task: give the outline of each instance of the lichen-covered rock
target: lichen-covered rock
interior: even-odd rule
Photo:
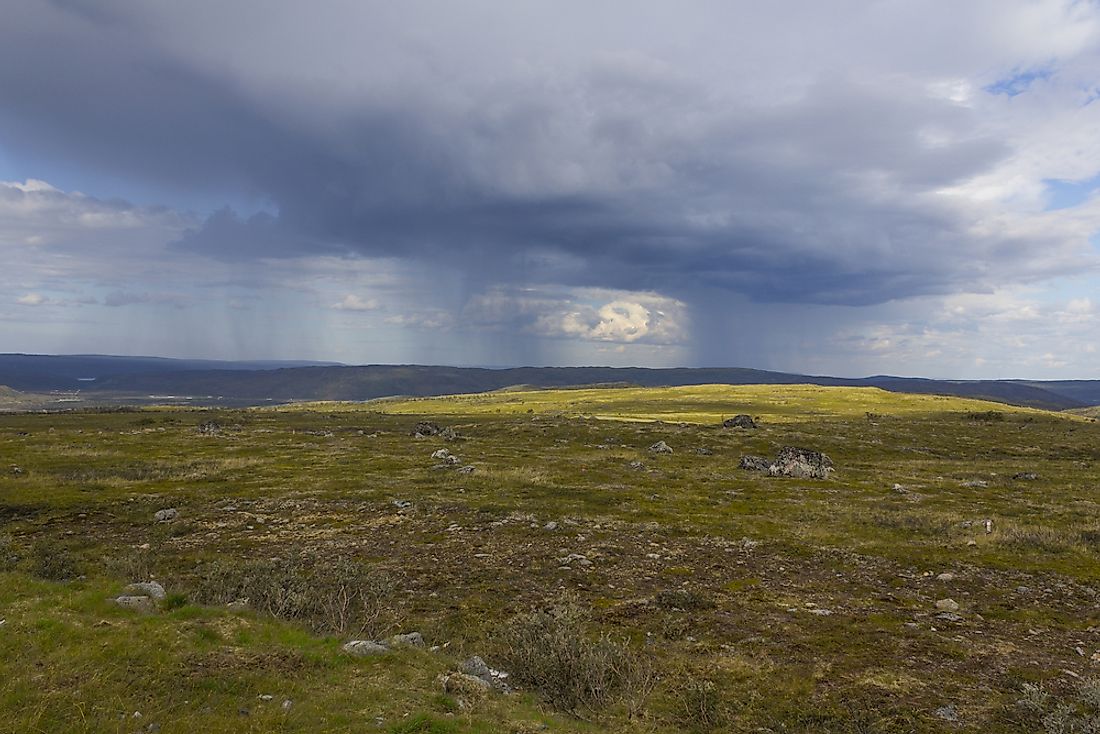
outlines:
[[[662,440],[655,443],[648,448],[649,452],[656,454],[669,454],[673,453],[673,449],[668,444]]]
[[[179,511],[175,508],[167,508],[155,512],[153,518],[155,522],[170,522],[179,518]]]
[[[412,435],[418,437],[433,436],[437,435],[442,431],[439,425],[432,422],[423,421],[417,423],[412,432]]]
[[[388,645],[372,640],[353,640],[344,644],[342,648],[345,652],[354,657],[368,657],[383,654],[389,651]]]

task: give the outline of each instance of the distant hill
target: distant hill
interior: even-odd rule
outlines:
[[[521,385],[534,388],[559,388],[595,385],[628,385],[651,387],[714,384],[813,384],[826,386],[877,387],[893,392],[957,396],[1053,410],[1079,408],[1100,403],[1100,381],[951,381],[879,375],[865,378],[839,378],[741,368],[679,368],[667,369],[588,367],[463,368],[440,366],[400,365],[351,366],[293,362],[222,362],[87,355],[65,356],[17,355],[0,355],[0,384],[32,392],[77,391],[83,399],[101,402],[156,399],[149,396],[188,396],[238,405],[307,400],[364,400],[393,396],[430,396],[506,389]]]
[[[1100,380],[1069,380],[1067,381],[1021,381],[1018,383],[1033,386],[1073,399],[1084,405],[1091,406],[1100,406]]]
[[[153,357],[136,357],[101,355],[50,355],[0,354],[0,383],[19,390],[43,392],[61,390],[97,389],[96,381],[107,377],[120,378],[130,376],[160,374],[185,371],[247,371],[309,366],[332,366],[340,363],[307,361],[241,361],[189,360]]]

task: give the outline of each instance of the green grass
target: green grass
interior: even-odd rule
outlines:
[[[825,419],[849,419],[876,413],[895,417],[918,416],[949,412],[979,413],[993,411],[1015,414],[1040,414],[1045,411],[1008,406],[958,397],[893,393],[870,387],[824,387],[812,385],[703,385],[685,387],[545,390],[514,390],[433,398],[389,399],[372,401],[371,407],[389,414],[420,414],[442,416],[486,416],[526,414],[530,413],[636,421],[661,421],[712,424],[738,413],[748,413],[774,423],[802,422]],[[286,408],[290,410],[357,410],[354,403],[307,403]]]
[[[1054,693],[1100,670],[1096,584],[1100,582],[1099,425],[1077,417],[953,398],[900,395],[872,389],[793,386],[703,386],[690,388],[522,391],[444,398],[221,411],[159,410],[0,415],[0,662],[0,731],[135,731],[154,723],[164,731],[528,732],[549,731],[1008,732],[1031,730],[1015,705],[1026,683],[1041,681]],[[474,653],[494,664],[519,658],[499,631],[554,602],[564,591],[589,610],[587,638],[621,641],[652,664],[655,678],[637,691],[576,712],[555,709],[550,690],[491,696],[466,708],[435,680]],[[221,599],[210,587],[216,569],[338,568],[337,560],[386,583],[383,604],[369,635],[418,630],[437,651],[411,650],[359,661],[347,658],[325,624],[196,604],[195,599]],[[785,444],[823,450],[838,467],[829,481],[776,478],[737,469],[741,454],[773,455]],[[107,602],[126,582],[161,579],[172,597],[159,613],[142,617]],[[435,468],[430,453],[444,446],[476,469],[471,475]],[[409,436],[419,419],[452,426],[461,440]],[[723,430],[721,420],[739,412],[760,417],[758,430]],[[960,603],[959,621],[936,618],[935,600],[950,597]],[[181,511],[174,523],[154,524],[152,513],[168,506]],[[212,419],[222,426],[217,435],[201,435],[196,426]],[[948,724],[934,712],[953,705],[961,720]],[[673,454],[653,456],[646,448],[663,439]],[[268,587],[264,609],[278,610],[278,595]],[[324,616],[324,606],[294,605]]]

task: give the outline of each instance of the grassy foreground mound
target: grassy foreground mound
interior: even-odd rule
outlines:
[[[952,398],[901,395],[863,388],[701,386],[689,388],[506,392],[448,398],[225,411],[149,410],[0,415],[0,731],[314,732],[1086,732],[1100,713],[1100,505],[1100,426],[1089,419]],[[829,479],[801,479],[739,469],[742,455],[773,457],[786,445],[823,451],[836,467]],[[152,579],[168,594],[145,613],[113,603],[127,584]],[[351,639],[380,641],[415,630],[426,641],[356,658],[341,649]],[[473,656],[508,674],[506,694],[477,682]],[[758,417],[756,429],[723,429],[720,421],[739,412]]]

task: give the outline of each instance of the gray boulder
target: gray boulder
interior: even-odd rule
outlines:
[[[751,415],[744,414],[739,414],[723,421],[723,428],[756,429],[757,425]]]
[[[437,435],[442,431],[439,425],[432,422],[423,421],[417,423],[412,432],[412,435],[418,437],[432,436]]]
[[[652,453],[657,454],[670,454],[674,452],[670,446],[662,440],[650,446],[648,450]]]
[[[123,591],[123,595],[142,596],[146,596],[156,600],[162,600],[166,598],[166,592],[163,586],[159,583],[154,581],[132,583],[126,586]]]
[[[156,605],[153,599],[148,596],[142,595],[123,595],[112,600],[116,605],[123,608],[136,611],[143,613],[152,613],[156,611]]]
[[[786,476],[800,478],[827,479],[833,470],[833,462],[826,454],[812,450],[789,446],[781,449],[775,461],[767,472],[773,476]]]
[[[399,647],[403,646],[410,647],[424,647],[425,643],[421,634],[415,631],[413,632],[393,635],[384,642],[391,647]]]
[[[460,667],[460,672],[479,679],[488,684],[495,690],[506,693],[510,691],[510,687],[506,682],[509,677],[508,673],[490,668],[478,655],[465,660]]]
[[[344,644],[342,648],[345,652],[354,657],[368,657],[383,654],[390,650],[385,644],[371,640],[353,640]]]
[[[155,522],[170,522],[176,520],[179,516],[179,511],[175,508],[167,508],[155,512],[153,518]]]

